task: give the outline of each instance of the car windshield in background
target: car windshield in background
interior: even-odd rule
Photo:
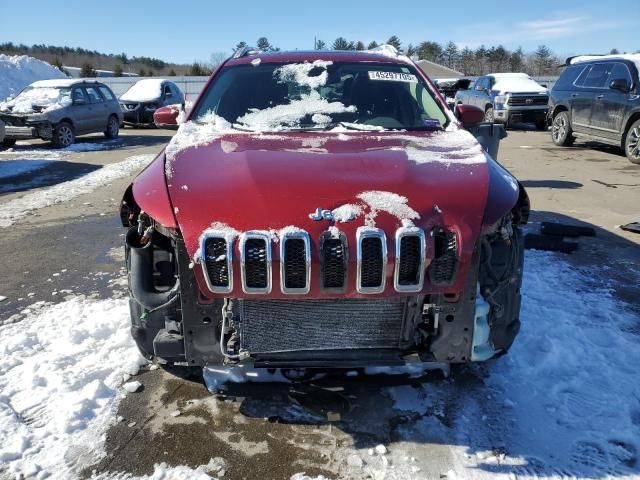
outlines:
[[[237,129],[252,131],[316,130],[338,127],[357,130],[381,130],[385,129],[428,130],[440,129],[447,125],[447,116],[417,73],[409,65],[317,61],[304,63],[243,65],[223,69],[206,93],[192,119],[202,123],[224,120]]]

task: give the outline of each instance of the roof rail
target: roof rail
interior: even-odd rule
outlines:
[[[260,53],[260,50],[255,47],[245,46],[244,47],[237,49],[232,56],[233,59],[241,58],[246,56],[253,55]]]
[[[568,57],[565,62],[564,66],[568,66],[571,65],[572,60],[576,58],[583,57],[593,57],[606,56],[609,54],[582,54],[580,55],[576,55]]]

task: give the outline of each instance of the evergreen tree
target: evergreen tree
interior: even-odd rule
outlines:
[[[473,52],[469,47],[465,47],[460,54],[460,70],[466,75],[475,75],[475,57]]]
[[[424,41],[419,44],[417,48],[417,54],[419,58],[433,62],[438,63],[442,61],[443,50],[441,45],[436,42],[428,41]]]
[[[392,35],[387,41],[386,43],[393,46],[398,50],[402,49],[401,48],[401,42],[399,38],[395,35]]]
[[[359,51],[361,51],[365,50],[365,46],[363,42],[362,41],[358,41],[355,46],[355,49]]]
[[[196,61],[191,66],[189,75],[194,76],[201,76],[205,75],[204,71],[200,64],[199,65]]]
[[[545,45],[540,45],[534,53],[536,70],[537,75],[542,75],[547,74],[551,70],[553,65],[552,54],[551,50]]]
[[[443,52],[444,57],[445,61],[445,65],[451,68],[456,68],[458,61],[459,55],[457,46],[453,41],[449,41]]]
[[[260,37],[257,41],[256,48],[257,46],[258,50],[265,51],[269,51],[273,50],[273,48],[266,37]]]
[[[416,47],[415,47],[411,44],[409,44],[406,49],[406,55],[411,58],[412,57],[415,55],[416,55],[417,51]]]
[[[347,40],[343,37],[338,37],[333,43],[332,49],[337,50],[348,50],[349,46],[349,44]]]
[[[521,46],[518,49],[510,54],[509,63],[509,68],[511,72],[521,72],[524,68],[524,54]]]
[[[350,41],[348,44],[347,50],[354,50],[356,49],[356,45],[354,41]]]
[[[84,63],[81,68],[80,76],[84,78],[89,77],[95,77],[98,75],[97,74],[93,66],[89,63]]]
[[[113,72],[113,76],[116,77],[122,77],[123,75],[123,69],[121,64],[119,63],[117,63],[114,67]]]
[[[247,43],[243,41],[241,41],[237,43],[234,50],[238,50],[243,48],[247,46]]]
[[[64,72],[63,67],[63,65],[59,57],[56,56],[53,61],[52,64],[54,66],[60,70],[60,71]]]
[[[378,45],[376,41],[372,41],[368,44],[367,49],[370,50],[374,49],[378,47]]]
[[[174,69],[173,68],[169,71],[168,75],[171,76],[175,76],[177,75]]]
[[[318,39],[317,41],[316,39],[315,49],[318,50],[322,50],[326,49],[326,42],[325,42],[322,40]]]
[[[140,77],[144,77],[148,74],[147,73],[144,68],[140,68],[138,72],[138,74]]]
[[[619,49],[614,48],[610,50],[609,54],[614,55],[616,55],[620,53],[618,50]]]

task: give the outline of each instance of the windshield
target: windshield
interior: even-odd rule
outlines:
[[[255,131],[310,130],[339,127],[360,130],[404,129],[408,130],[439,129],[447,125],[447,116],[432,95],[428,87],[409,65],[320,61],[289,64],[259,64],[257,58],[253,64],[224,68],[211,85],[191,118],[200,123],[216,122],[223,119],[237,129]]]
[[[49,110],[66,106],[71,105],[70,87],[36,87],[28,86],[13,100],[0,104],[0,109],[4,110],[8,109],[15,113],[30,113],[36,111]]]

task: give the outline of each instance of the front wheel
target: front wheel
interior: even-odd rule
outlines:
[[[109,117],[107,126],[104,132],[105,137],[109,139],[113,139],[118,137],[119,133],[119,122],[116,116],[113,115]]]
[[[551,136],[552,134],[552,140],[555,145],[562,146],[570,146],[574,141],[571,128],[569,115],[567,111],[561,111],[553,119]]]
[[[54,127],[52,141],[53,145],[57,148],[65,148],[71,146],[75,141],[75,135],[73,127],[70,123],[66,122],[61,122]]]
[[[625,153],[629,161],[635,164],[640,164],[640,120],[636,120],[631,126],[628,131],[625,137]]]

